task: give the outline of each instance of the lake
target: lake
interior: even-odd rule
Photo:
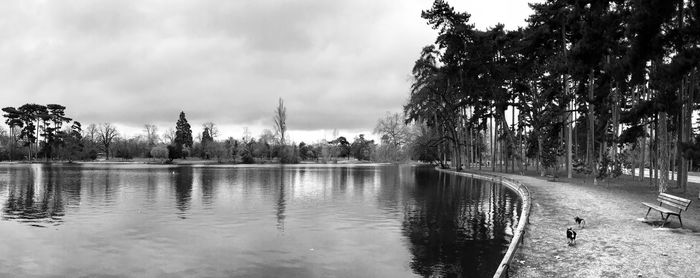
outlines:
[[[135,164],[85,164],[73,165],[29,164],[1,164],[0,172],[0,277],[403,277],[446,276],[491,277],[505,252],[518,221],[522,204],[517,195],[506,187],[486,181],[440,173],[429,167],[406,165],[328,165],[178,166]]]

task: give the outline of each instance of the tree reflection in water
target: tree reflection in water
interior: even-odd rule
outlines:
[[[28,254],[38,254],[45,250],[48,256],[62,252],[66,244],[73,246],[80,259],[61,261],[67,268],[55,276],[70,276],[69,270],[81,269],[86,276],[100,276],[85,267],[111,259],[118,262],[128,258],[135,268],[115,268],[114,276],[126,277],[139,276],[144,268],[164,269],[176,264],[187,267],[193,276],[216,276],[206,271],[222,269],[220,277],[228,277],[232,273],[246,273],[250,276],[314,276],[331,276],[339,271],[366,276],[390,277],[427,276],[491,276],[501,258],[509,240],[508,234],[517,223],[520,202],[514,193],[498,185],[439,173],[428,167],[413,167],[406,165],[317,166],[313,165],[210,167],[143,165],[32,165],[4,166],[0,171],[0,214],[3,219],[26,223],[22,225],[0,225],[0,229],[19,232],[2,233],[7,240],[0,242],[0,249],[7,250],[17,245]],[[0,258],[1,266],[22,265],[22,260],[14,257]],[[27,225],[61,225],[44,233]],[[23,269],[2,267],[2,271],[28,277]],[[30,240],[36,235],[45,237],[37,241]],[[162,263],[163,254],[172,259]],[[61,238],[58,242],[42,239]],[[182,254],[203,258],[198,260]],[[193,235],[204,235],[193,240]],[[217,259],[232,256],[230,260]]]
[[[491,277],[504,253],[509,242],[507,234],[517,225],[512,214],[520,211],[520,201],[514,193],[502,186],[484,181],[428,171],[416,171],[416,184],[414,197],[405,203],[403,226],[403,232],[410,242],[410,249],[413,256],[410,266],[416,274],[427,277],[441,276]],[[420,180],[429,181],[439,180],[437,184],[424,183]],[[440,175],[435,177],[430,175]]]
[[[172,174],[175,175],[175,195],[176,207],[179,211],[178,216],[183,219],[186,219],[187,211],[190,207],[191,199],[192,195],[193,173],[193,168],[188,166],[185,167],[180,167],[176,168]]]
[[[31,167],[25,167],[9,168],[8,198],[3,208],[3,220],[14,220],[39,227],[46,227],[46,225],[58,225],[63,221],[64,211],[64,198],[63,194],[67,194],[68,202],[80,203],[80,171],[64,175],[63,169],[36,164]]]
[[[211,208],[212,207],[215,194],[214,180],[219,178],[219,171],[215,171],[210,169],[200,168],[196,169],[198,176],[200,180],[200,184],[202,196],[202,202],[203,206],[207,208]]]
[[[285,177],[284,166],[280,166],[277,170],[278,171],[277,175],[279,178],[278,182],[279,184],[279,191],[277,195],[278,197],[275,206],[276,215],[277,223],[277,229],[280,231],[284,231],[284,225],[286,205],[285,189]]]

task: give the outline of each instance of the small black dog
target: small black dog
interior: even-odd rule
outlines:
[[[566,234],[568,241],[568,243],[571,247],[571,245],[575,245],[576,233],[573,229],[574,228],[569,227],[566,232]]]
[[[585,226],[586,222],[585,220],[577,216],[574,219],[576,223],[577,223],[579,228],[583,228]]]

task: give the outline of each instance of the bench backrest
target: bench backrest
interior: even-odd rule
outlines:
[[[657,198],[657,202],[658,201],[669,206],[675,207],[681,210],[687,210],[691,202],[691,200],[664,193],[660,193]]]

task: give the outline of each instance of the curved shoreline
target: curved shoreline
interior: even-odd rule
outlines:
[[[507,274],[511,262],[523,238],[525,229],[529,218],[532,202],[530,193],[527,187],[520,182],[497,175],[486,175],[482,173],[464,172],[458,172],[454,170],[446,169],[441,169],[437,166],[435,169],[439,172],[452,174],[465,177],[476,178],[484,180],[489,180],[493,182],[497,180],[502,184],[508,187],[515,192],[521,199],[523,203],[520,216],[518,220],[518,225],[515,230],[508,248],[493,277],[498,278],[502,277]]]

